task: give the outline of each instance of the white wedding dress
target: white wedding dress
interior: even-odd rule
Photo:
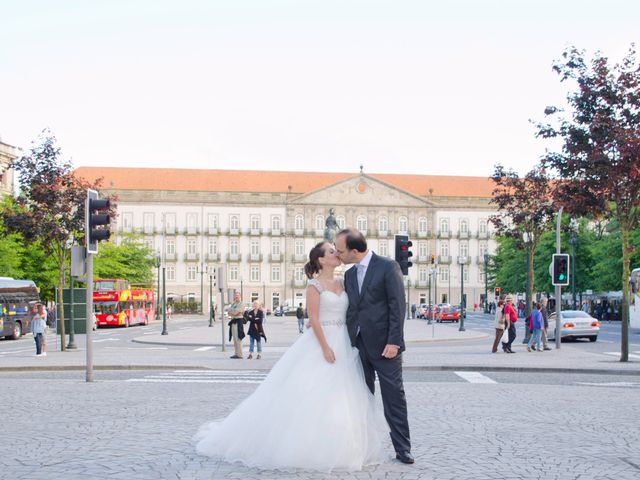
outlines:
[[[231,462],[240,462],[250,467],[284,470],[309,469],[327,472],[334,470],[356,471],[382,460],[382,443],[389,430],[381,411],[375,404],[374,397],[365,385],[359,353],[351,346],[345,322],[348,299],[345,291],[338,295],[330,291],[323,291],[316,279],[308,282],[320,291],[319,317],[327,342],[335,353],[336,361],[332,364],[325,360],[319,343],[312,329],[308,329],[284,354],[258,388],[224,419],[202,426],[194,438],[198,453]]]

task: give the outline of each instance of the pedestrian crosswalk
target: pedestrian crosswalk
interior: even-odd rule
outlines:
[[[478,372],[468,371],[455,371],[454,373],[463,379],[470,383],[474,383],[493,384],[497,383],[496,381]]]
[[[632,359],[640,360],[640,351],[631,351],[629,354],[629,358]],[[622,352],[602,352],[606,355],[620,357],[621,353]]]
[[[157,374],[148,375],[141,378],[132,378],[126,381],[131,382],[154,383],[199,383],[254,384],[260,384],[268,373],[255,370],[209,370],[205,371],[197,370],[174,370],[176,371]]]

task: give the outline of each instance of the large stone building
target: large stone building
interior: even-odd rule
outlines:
[[[283,304],[292,305],[304,300],[306,280],[303,270],[309,250],[322,238],[329,209],[333,207],[338,227],[354,226],[366,234],[370,247],[378,254],[393,257],[395,253],[394,234],[408,234],[413,243],[413,265],[406,280],[410,304],[428,302],[431,278],[431,298],[438,302],[460,303],[462,272],[467,306],[480,303],[485,293],[484,266],[485,254],[495,250],[488,218],[495,211],[489,204],[492,186],[488,178],[414,175],[207,170],[81,167],[76,174],[89,180],[103,177],[102,190],[118,195],[117,220],[111,231],[119,233],[138,232],[151,249],[159,253],[166,273],[167,293],[171,299],[199,301],[202,295],[206,307],[209,301],[209,276],[215,267],[223,265],[227,271],[228,286],[242,291],[244,302],[258,298],[271,308]],[[430,263],[435,254],[436,265]]]
[[[13,171],[10,167],[11,162],[17,158],[18,154],[18,149],[1,141],[0,142],[0,198],[6,195],[12,195],[14,190],[14,178]]]

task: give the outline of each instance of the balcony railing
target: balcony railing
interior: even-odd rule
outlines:
[[[251,228],[249,233],[250,233],[251,236],[259,236],[261,235],[261,231],[260,228]]]
[[[207,253],[206,256],[206,260],[212,262],[218,262],[220,259],[220,254],[218,253]]]
[[[297,236],[304,236],[304,229],[296,229],[298,228],[294,229],[294,235]]]
[[[430,260],[430,256],[428,255],[419,255],[416,257],[416,262],[419,263],[428,263]]]
[[[240,229],[238,228],[230,228],[229,231],[229,235],[233,236],[237,236],[240,235]]]
[[[249,255],[249,261],[254,262],[261,262],[262,260],[262,254],[258,253],[259,254],[252,253],[250,254]]]
[[[305,254],[294,254],[293,259],[294,262],[306,262],[307,258]]]
[[[306,280],[304,279],[299,279],[301,280],[295,279],[294,282],[294,287],[299,288],[304,288],[306,285]]]
[[[426,231],[418,231],[416,235],[418,239],[419,238],[427,238],[428,236],[428,232]]]
[[[219,231],[217,227],[209,227],[207,232],[209,236],[210,235],[218,235],[219,233]]]
[[[418,280],[416,286],[418,288],[427,288],[428,286],[428,281],[426,280]]]
[[[188,235],[198,235],[199,233],[199,228],[197,227],[187,227],[185,230],[185,234]]]
[[[448,239],[450,236],[450,232],[448,231],[441,231],[438,233],[438,237],[444,239]]]
[[[270,256],[270,261],[273,263],[278,263],[283,261],[283,256],[280,254],[273,254],[273,252]]]
[[[485,257],[484,255],[480,255],[476,257],[476,263],[480,265],[483,265],[485,262]]]
[[[438,258],[438,263],[441,264],[451,264],[451,256],[449,255],[439,255]]]
[[[272,237],[273,236],[281,236],[282,234],[282,233],[281,229],[274,229],[272,228],[270,233]]]
[[[177,255],[174,253],[166,253],[165,256],[165,260],[168,261],[176,261]]]
[[[200,257],[198,253],[188,253],[184,255],[184,260],[187,261],[198,261]]]
[[[489,235],[488,236],[488,232],[484,231],[486,232],[478,232],[478,239],[488,239]]]
[[[240,262],[241,260],[241,254],[237,253],[231,253],[227,254],[227,261],[230,262]]]
[[[457,233],[459,234],[458,235],[459,239],[467,239],[471,236],[470,235],[468,231],[461,231]]]
[[[389,231],[387,230],[378,230],[377,235],[378,233],[378,237],[383,238],[384,238],[388,237],[389,233]]]

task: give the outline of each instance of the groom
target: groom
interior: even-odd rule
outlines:
[[[377,374],[380,384],[385,416],[391,430],[390,434],[396,453],[396,459],[408,464],[415,463],[411,451],[406,399],[403,385],[401,352],[405,349],[403,335],[405,300],[402,274],[398,263],[388,258],[379,256],[367,249],[367,241],[357,229],[348,228],[338,232],[335,241],[336,251],[344,264],[357,264],[345,272],[345,288],[348,295],[347,326],[352,345],[358,348],[362,362],[366,383],[373,394],[375,389],[375,375]]]

